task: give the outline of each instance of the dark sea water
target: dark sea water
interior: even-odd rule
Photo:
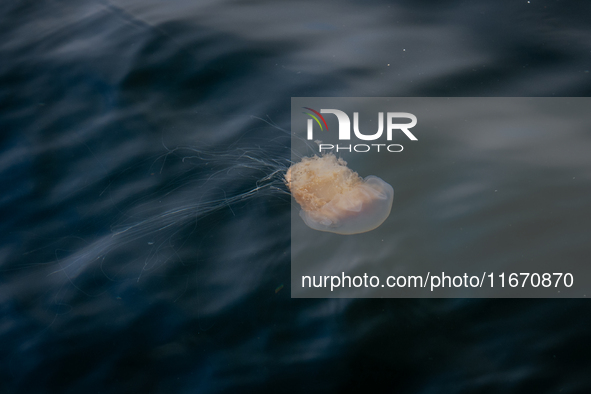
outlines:
[[[591,3],[553,0],[497,1],[144,1],[12,1],[0,4],[0,343],[0,393],[171,393],[272,392],[503,393],[591,393],[591,306],[587,300],[401,299],[290,299],[290,200],[280,178],[290,159],[290,98],[314,96],[480,96],[585,97],[591,95]],[[582,202],[589,187],[566,189]],[[580,203],[580,221],[589,222],[589,208]],[[497,231],[483,222],[483,233]]]

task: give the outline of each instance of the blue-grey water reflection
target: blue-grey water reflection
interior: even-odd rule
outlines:
[[[290,200],[274,177],[260,189],[258,181],[289,162],[289,109],[291,96],[586,96],[590,94],[589,5],[546,1],[343,2],[129,1],[45,1],[7,2],[0,5],[0,178],[4,187],[0,197],[0,382],[0,393],[140,392],[145,393],[245,391],[341,391],[348,389],[406,392],[586,392],[591,386],[587,371],[589,313],[585,302],[565,300],[290,300]],[[477,184],[461,185],[438,197],[455,201],[479,190]],[[447,213],[451,220],[471,210],[478,214],[479,206],[458,205]],[[566,168],[583,155],[579,152],[563,161]],[[516,207],[518,196],[508,195],[507,205]],[[558,182],[564,193],[581,193]],[[581,201],[581,221],[590,214]],[[471,142],[493,147],[497,140]],[[538,158],[515,155],[515,160],[532,161]]]

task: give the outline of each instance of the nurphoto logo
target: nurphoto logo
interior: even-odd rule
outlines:
[[[314,121],[322,131],[328,131],[328,126],[323,114],[332,114],[336,116],[338,121],[338,135],[339,141],[351,141],[351,122],[349,117],[345,112],[335,109],[320,109],[320,112],[308,107],[302,107],[311,112],[303,112],[310,117],[307,121],[307,140],[314,140]],[[415,115],[405,112],[386,112],[386,135],[387,141],[391,141],[395,131],[399,131],[403,133],[412,141],[418,141],[415,136],[409,129],[417,125],[417,119]],[[333,144],[319,143],[319,151],[328,150],[355,152],[363,153],[375,150],[378,152],[382,151],[386,151],[395,153],[403,151],[403,146],[399,144],[371,143],[349,144]],[[364,134],[359,129],[359,112],[353,112],[353,131],[356,138],[363,141],[374,141],[382,137],[384,130],[384,112],[378,112],[378,131],[372,134]],[[394,123],[401,119],[408,119],[411,123]]]

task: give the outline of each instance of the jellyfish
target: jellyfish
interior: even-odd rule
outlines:
[[[240,210],[247,208],[250,200],[264,201],[266,207],[273,198],[283,206],[293,196],[302,208],[301,215],[307,225],[313,229],[341,234],[355,234],[369,231],[381,225],[389,215],[393,198],[393,188],[378,177],[369,176],[364,179],[346,166],[346,162],[331,154],[303,158],[298,162],[292,162],[288,157],[301,155],[298,151],[290,151],[291,132],[268,122],[275,130],[271,131],[274,138],[240,138],[231,147],[179,146],[170,149],[163,143],[164,151],[151,160],[137,164],[146,166],[147,173],[168,174],[160,181],[156,179],[137,192],[139,197],[116,207],[121,213],[120,218],[101,234],[77,249],[69,248],[48,265],[48,273],[59,287],[70,282],[73,291],[95,297],[105,289],[100,286],[88,286],[86,279],[99,273],[110,283],[132,280],[138,283],[150,274],[190,266],[181,260],[181,248],[190,241],[203,242],[202,235],[210,231],[209,226],[217,226],[218,218],[204,219],[220,210],[220,215],[241,216]],[[120,265],[122,255],[134,256],[127,265]],[[63,291],[61,301],[71,294]],[[134,255],[138,250],[143,251],[138,257]],[[219,222],[225,232],[224,222]]]
[[[386,220],[390,213],[394,194],[392,186],[376,176],[368,176],[364,179],[347,167],[347,163],[333,154],[327,154],[322,156],[305,157],[298,163],[292,165],[285,174],[285,181],[297,203],[301,206],[300,215],[307,226],[316,230],[341,234],[356,234],[370,231],[378,227]]]

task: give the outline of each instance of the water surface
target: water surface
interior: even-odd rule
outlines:
[[[587,371],[589,314],[586,300],[290,300],[290,198],[270,187],[231,204],[217,204],[252,190],[267,172],[241,165],[249,162],[245,155],[282,166],[290,159],[289,122],[291,96],[588,96],[590,92],[589,4],[548,1],[340,2],[134,1],[52,1],[8,2],[0,6],[0,178],[4,187],[0,199],[1,222],[0,265],[0,393],[140,392],[144,393],[197,392],[338,391],[346,388],[409,393],[448,392],[587,392],[591,386]],[[583,195],[579,194],[581,222],[589,218]],[[466,195],[452,190],[446,197],[451,205]],[[582,191],[557,182],[556,188],[573,195]],[[429,205],[418,214],[429,224],[428,213],[437,208]],[[457,249],[471,242],[470,237],[457,239]],[[451,221],[463,214],[460,210],[449,212]],[[197,208],[216,207],[206,216]],[[508,196],[507,204],[517,204],[517,196]],[[479,206],[470,207],[474,214],[483,214]],[[473,142],[495,146],[495,140]],[[427,192],[414,184],[416,194]],[[429,173],[429,160],[421,170]],[[482,226],[485,234],[496,229]]]

